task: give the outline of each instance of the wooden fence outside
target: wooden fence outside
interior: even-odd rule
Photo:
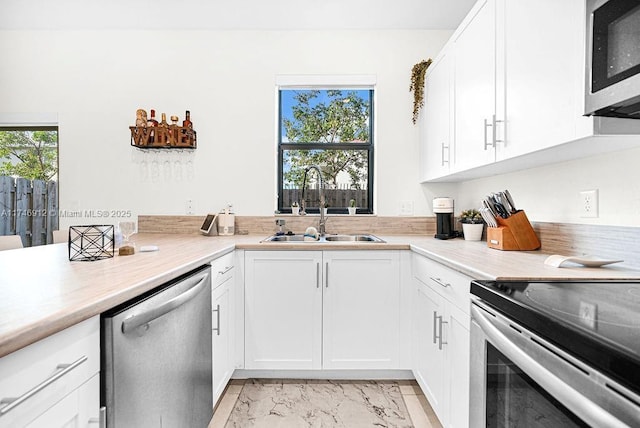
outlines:
[[[349,206],[351,198],[356,200],[356,207],[364,207],[368,206],[367,201],[367,189],[324,189],[325,199],[330,208],[345,208]],[[300,204],[302,197],[302,189],[291,188],[289,189],[283,189],[283,207],[290,207],[292,202],[296,201]],[[307,188],[305,191],[305,198],[308,207],[319,207],[319,190],[316,188]]]
[[[53,242],[52,231],[58,229],[59,224],[58,211],[57,182],[52,181],[34,180],[23,178],[14,178],[10,176],[0,176],[0,235],[20,235],[24,247],[41,245]]]

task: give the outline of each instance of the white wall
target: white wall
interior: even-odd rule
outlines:
[[[132,210],[133,214],[185,214],[185,200],[194,200],[196,215],[219,209],[231,201],[240,215],[270,215],[275,207],[275,122],[276,114],[274,76],[285,74],[365,74],[377,76],[376,212],[381,215],[398,215],[400,200],[415,201],[415,214],[430,213],[429,201],[418,181],[418,129],[411,124],[412,97],[408,89],[411,66],[422,59],[435,56],[452,32],[448,31],[105,31],[0,31],[0,54],[4,62],[0,70],[0,113],[56,112],[59,120],[60,161],[60,202],[62,210]],[[137,107],[184,116],[184,110],[189,109],[198,135],[198,149],[191,155],[159,156],[159,163],[180,161],[184,169],[190,159],[194,163],[189,176],[165,178],[163,171],[155,178],[143,175],[142,162],[152,162],[155,155],[145,155],[130,147],[129,125],[133,125]],[[79,219],[61,219],[61,225],[80,223]],[[97,220],[82,218],[83,223]]]
[[[529,219],[533,221],[626,226],[640,226],[640,149],[631,149],[527,170],[459,183],[454,191],[456,198],[456,214],[462,209],[480,206],[480,200],[490,192],[508,189],[514,198],[518,208],[524,209]],[[581,206],[580,191],[597,189],[599,196],[599,218],[581,218]],[[434,185],[424,185],[428,188]]]

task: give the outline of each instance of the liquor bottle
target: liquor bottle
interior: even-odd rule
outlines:
[[[155,118],[155,110],[151,108],[150,113],[150,117],[147,122],[147,128],[151,128],[149,132],[149,143],[154,143],[155,139],[155,132],[154,127],[158,127],[158,122]]]
[[[166,120],[166,113],[162,113],[161,117],[161,121],[159,125],[161,127],[168,128],[169,125],[168,124]]]
[[[193,125],[190,119],[190,111],[186,110],[185,114],[185,118],[182,123],[183,129],[181,130],[183,138],[183,141],[185,141],[191,144],[193,139]]]
[[[170,118],[172,123],[170,124],[169,129],[169,135],[170,145],[175,145],[179,142],[180,136],[181,135],[177,128],[178,128],[178,120],[179,120],[178,116],[174,115],[173,114]]]
[[[192,121],[191,123],[190,116],[190,111],[188,110],[186,110],[185,115],[185,119],[183,122],[182,126],[186,128],[193,128]]]
[[[161,128],[159,142],[168,145],[170,144],[169,133],[168,129],[169,125],[166,120],[166,113],[162,113],[161,117],[161,121],[159,125],[159,128]]]
[[[158,126],[158,122],[155,118],[155,111],[156,110],[152,109],[150,111],[150,117],[148,121],[147,122],[147,126],[150,127],[156,127]]]

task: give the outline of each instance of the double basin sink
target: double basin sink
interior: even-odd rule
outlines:
[[[338,234],[334,235],[328,235],[322,236],[317,240],[305,240],[303,235],[274,235],[269,237],[261,242],[275,242],[298,243],[296,242],[305,243],[317,243],[340,242],[359,242],[384,243],[385,241],[371,234]]]

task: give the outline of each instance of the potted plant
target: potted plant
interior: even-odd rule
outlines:
[[[465,240],[477,241],[481,240],[484,226],[484,221],[481,214],[478,210],[474,209],[463,210],[460,216],[460,222],[462,223],[463,233]]]
[[[411,82],[409,90],[413,92],[414,96],[412,119],[413,124],[416,124],[418,117],[420,108],[424,105],[424,91],[425,75],[427,68],[432,64],[432,60],[430,57],[428,60],[424,60],[414,65],[412,69],[411,78]]]
[[[351,199],[349,204],[348,211],[349,215],[355,215],[357,207],[356,206],[356,201],[355,199]]]
[[[292,213],[294,215],[298,215],[299,213],[299,205],[297,201],[293,201],[291,205]]]

